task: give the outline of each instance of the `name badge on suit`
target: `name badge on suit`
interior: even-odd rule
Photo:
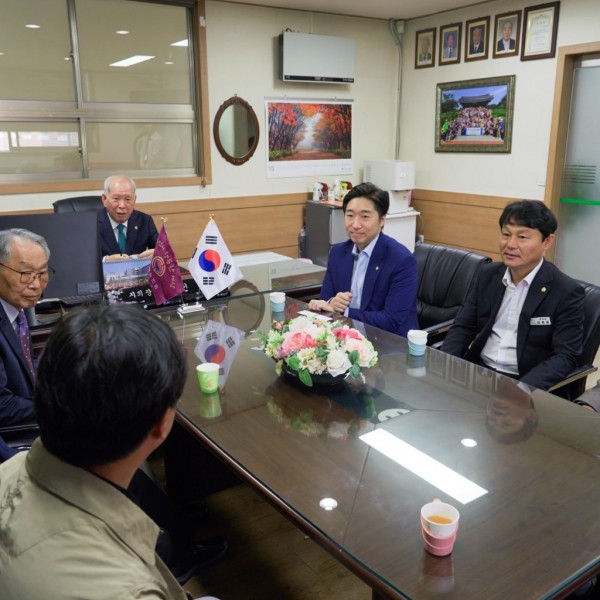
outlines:
[[[538,317],[536,318],[531,318],[530,321],[530,325],[533,326],[538,326],[551,325],[551,321],[550,317]]]

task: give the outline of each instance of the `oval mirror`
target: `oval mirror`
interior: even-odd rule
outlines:
[[[219,108],[215,117],[213,131],[215,142],[220,153],[229,162],[236,165],[242,164],[251,158],[257,147],[259,135],[259,126],[257,117],[251,106],[244,100],[238,96],[234,96],[223,103]]]

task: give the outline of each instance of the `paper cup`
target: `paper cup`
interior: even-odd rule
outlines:
[[[428,333],[422,330],[409,330],[407,334],[408,341],[409,353],[414,356],[420,356],[424,354],[426,349]]]
[[[219,382],[219,365],[216,363],[202,363],[196,367],[201,391],[209,394],[217,391]]]
[[[425,504],[421,509],[421,523],[424,536],[432,536],[431,543],[436,543],[436,538],[448,538],[456,534],[458,526],[460,515],[459,511],[451,505],[442,502],[436,499],[432,502]]]
[[[271,292],[270,295],[271,310],[276,313],[284,312],[285,308],[285,302],[286,298],[285,293],[281,292]]]

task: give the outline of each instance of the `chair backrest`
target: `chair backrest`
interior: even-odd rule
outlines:
[[[478,270],[483,264],[491,262],[492,258],[465,250],[436,245],[421,243],[415,247],[414,255],[417,261],[419,280],[417,295],[417,315],[421,329],[453,319],[462,305]]]
[[[102,195],[94,195],[90,196],[84,196],[69,198],[58,200],[53,203],[54,213],[75,212],[96,211],[103,208],[102,199]]]
[[[584,327],[583,350],[581,358],[581,365],[592,364],[594,360],[600,344],[600,287],[586,282],[580,281],[585,290],[584,309]]]

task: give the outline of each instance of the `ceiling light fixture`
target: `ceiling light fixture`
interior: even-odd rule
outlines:
[[[118,35],[126,35],[130,33],[128,30],[117,30],[115,33]]]
[[[41,26],[37,24],[26,24],[25,27],[31,29],[39,29]]]
[[[108,65],[114,67],[127,67],[143,62],[153,59],[156,56],[142,55],[135,55],[117,62]]]

